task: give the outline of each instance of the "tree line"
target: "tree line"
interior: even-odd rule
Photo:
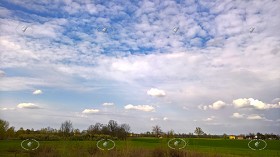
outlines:
[[[21,139],[34,138],[40,140],[68,140],[66,139],[73,140],[98,140],[104,138],[110,138],[124,140],[128,137],[130,130],[130,126],[127,124],[121,124],[119,125],[116,121],[112,120],[109,121],[108,124],[95,123],[94,125],[90,125],[87,130],[80,131],[79,129],[75,129],[73,126],[72,122],[68,120],[62,123],[60,127],[60,129],[55,129],[50,127],[39,129],[41,130],[27,129],[23,129],[22,127],[18,130],[16,132],[15,127],[9,127],[9,122],[8,122],[4,120],[0,119],[0,140],[7,139]]]
[[[21,127],[17,132],[13,126],[9,127],[9,122],[4,120],[0,119],[0,140],[7,139],[26,139],[33,138],[39,140],[97,140],[106,138],[110,138],[116,140],[126,140],[128,136],[147,137],[156,137],[160,138],[164,137],[171,138],[177,137],[178,138],[221,138],[228,139],[228,134],[218,135],[213,135],[205,133],[200,127],[196,127],[193,133],[176,133],[172,130],[165,132],[162,131],[161,127],[157,125],[152,127],[152,131],[150,132],[148,131],[144,133],[136,134],[131,133],[131,129],[129,124],[118,124],[117,121],[111,120],[106,124],[97,123],[90,125],[87,129],[82,131],[74,128],[72,122],[68,120],[62,123],[59,129],[55,129],[50,127],[40,129],[40,130],[29,129],[25,129]],[[252,139],[256,138],[261,139],[280,139],[280,136],[272,133],[270,134],[250,133],[246,135],[238,135],[244,137],[247,139]]]

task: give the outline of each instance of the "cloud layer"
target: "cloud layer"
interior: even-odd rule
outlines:
[[[1,0],[0,5],[0,50],[1,54],[0,71],[1,112],[0,117],[9,118],[11,122],[18,124],[17,119],[28,118],[22,125],[32,123],[36,124],[36,120],[26,116],[30,111],[36,114],[36,110],[24,110],[20,108],[38,108],[36,104],[20,102],[34,102],[49,107],[41,111],[50,111],[49,116],[54,114],[64,118],[79,114],[76,123],[86,125],[87,118],[97,118],[102,121],[115,118],[123,122],[131,122],[136,131],[147,131],[155,121],[167,128],[182,131],[190,130],[199,125],[212,132],[219,132],[223,130],[230,132],[255,131],[260,125],[262,130],[275,133],[280,128],[268,121],[265,117],[275,121],[279,118],[280,68],[280,35],[279,31],[280,15],[280,1],[265,0],[261,1],[178,1],[173,0],[159,1],[146,0],[134,1],[121,1],[115,0],[106,2],[96,1],[53,1],[49,2],[37,1]],[[53,123],[57,121],[45,116],[42,121]],[[43,94],[39,96],[32,96],[31,90],[36,94]],[[146,123],[135,123],[140,119]],[[93,106],[89,104],[100,104],[100,106]],[[152,105],[134,105],[136,104],[154,104]],[[262,119],[257,122],[252,119]],[[82,117],[88,114],[92,116]],[[152,122],[151,117],[156,118]]]

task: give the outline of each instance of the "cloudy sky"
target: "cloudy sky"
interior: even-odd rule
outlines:
[[[136,0],[84,1],[59,0],[43,1],[1,0],[0,8],[0,118],[9,121],[11,126],[38,129],[49,126],[57,129],[64,120],[71,120],[75,128],[84,129],[97,122],[106,123],[112,119],[122,123],[129,123],[133,132],[151,131],[152,126],[158,124],[165,132],[173,128],[175,132],[186,133],[193,132],[196,127],[201,127],[206,133],[217,134],[236,134],[253,132],[274,133],[280,134],[280,5],[279,1],[268,0],[258,1],[253,0],[219,1],[204,1],[180,0],[172,1],[146,0],[140,1]]]

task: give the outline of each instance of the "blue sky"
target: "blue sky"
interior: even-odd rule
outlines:
[[[84,129],[97,122],[106,123],[112,119],[122,123],[129,123],[133,132],[151,131],[152,126],[159,125],[165,132],[172,129],[176,132],[185,133],[193,132],[196,127],[201,127],[205,132],[213,134],[236,134],[254,132],[280,133],[280,65],[279,58],[280,52],[279,12],[280,6],[279,1],[266,0],[262,1],[179,1],[148,1],[123,1],[119,0],[105,1],[31,1],[25,2],[18,0],[9,1],[1,0],[0,8],[0,118],[8,121],[17,128],[21,127],[38,129],[49,126],[58,128],[64,120],[71,120],[75,128]]]

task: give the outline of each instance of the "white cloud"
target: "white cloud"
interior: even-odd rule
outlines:
[[[19,108],[32,109],[39,109],[40,107],[39,106],[32,103],[21,103],[16,106]]]
[[[202,120],[204,121],[213,121],[215,117],[216,116],[213,116],[209,117],[205,119]]]
[[[32,93],[35,95],[38,95],[43,93],[42,90],[36,90]]]
[[[84,109],[86,110],[82,111],[82,113],[87,114],[92,114],[100,112],[100,110],[96,109]]]
[[[185,110],[191,110],[186,106],[181,107]]]
[[[106,106],[114,106],[116,104],[112,103],[108,103],[106,102],[101,105]]]
[[[234,100],[233,101],[233,105],[237,108],[253,108],[261,110],[268,109],[276,108],[280,108],[280,103],[278,104],[267,104],[259,100],[251,98],[247,99],[248,98],[242,98]]]
[[[224,108],[226,106],[225,102],[224,102],[220,100],[215,102],[211,105],[209,105],[209,108],[216,110],[218,110]]]
[[[0,65],[5,71],[7,77],[1,77],[0,86],[0,91],[13,91],[30,90],[40,87],[50,86],[57,89],[68,89],[75,90],[88,88],[88,86],[106,82],[105,92],[115,92],[110,89],[116,87],[112,85],[121,82],[130,83],[117,88],[121,91],[130,91],[122,89],[138,86],[137,91],[148,91],[147,87],[159,87],[167,91],[168,97],[173,103],[170,107],[171,111],[182,104],[188,103],[191,113],[195,104],[210,103],[199,108],[204,110],[217,108],[210,101],[222,98],[226,101],[236,98],[262,98],[262,100],[270,100],[272,96],[277,98],[279,91],[279,69],[280,65],[279,58],[280,51],[279,42],[279,1],[248,1],[236,2],[222,1],[218,3],[207,1],[199,3],[210,12],[204,12],[202,17],[197,12],[197,3],[185,3],[178,5],[174,2],[146,1],[140,1],[135,4],[126,5],[120,4],[104,3],[96,5],[92,3],[88,4],[76,2],[65,1],[67,7],[57,7],[80,15],[64,18],[40,17],[40,15],[26,13],[16,19],[22,21],[31,21],[34,30],[32,38],[17,34],[15,29],[18,24],[14,17],[18,13],[8,9],[10,13],[4,12],[5,18],[0,19],[0,28],[2,34],[0,44],[1,60]],[[115,40],[109,36],[97,34],[83,26],[89,25],[93,28],[99,22],[115,25],[117,35]],[[117,13],[123,17],[129,17],[119,21],[124,27],[118,27],[116,22],[112,22],[109,18],[101,18],[94,16],[88,17],[83,11],[93,14],[102,12],[104,17],[113,17],[108,15]],[[34,4],[20,1],[19,6],[26,8],[33,6],[31,10],[39,10],[47,13],[53,5],[40,5],[41,2]],[[279,108],[278,102],[264,105],[257,103],[260,108]],[[145,99],[132,92],[129,99],[144,100],[138,104],[145,104]],[[134,14],[128,15],[120,10],[125,6]],[[116,104],[123,101],[119,93],[113,93],[116,97]],[[118,53],[107,48],[111,46],[121,47]],[[58,18],[64,21],[66,27],[61,28]],[[178,25],[179,29],[175,35],[172,31],[173,27]],[[198,117],[204,116],[202,112],[193,111]],[[253,33],[249,33],[248,29],[252,26],[256,28]],[[19,76],[13,75],[13,68],[23,73],[14,73]],[[207,42],[203,48],[197,46],[202,42]],[[195,39],[190,38],[203,37],[207,40]],[[32,77],[21,78],[21,74]],[[79,77],[86,78],[82,83]],[[225,23],[225,19],[232,19]],[[173,7],[168,6],[173,2]],[[245,12],[243,8],[249,8]],[[57,11],[51,10],[51,14]],[[190,43],[196,45],[190,47]],[[216,114],[227,114],[221,112]],[[33,21],[30,17],[35,17]],[[266,19],[271,19],[269,23]],[[252,108],[256,106],[248,105]]]
[[[157,121],[163,119],[161,120],[166,121],[170,118],[166,117],[160,118],[155,117],[151,117],[150,120],[153,121]]]
[[[250,101],[248,99],[244,98],[245,99],[240,98],[240,99],[233,100],[233,105],[238,108],[249,107],[250,105]]]
[[[135,106],[131,104],[129,104],[124,107],[126,110],[138,110],[148,112],[154,111],[156,109],[152,106],[148,105],[135,105]]]
[[[272,103],[276,103],[276,104],[280,102],[280,98],[276,98],[272,100]]]
[[[234,118],[244,118],[244,115],[236,112],[234,113],[233,113],[231,117]]]
[[[202,106],[204,105],[199,105],[198,108],[202,110],[213,109],[214,110],[218,110],[224,108],[226,105],[226,103],[220,100],[219,100],[215,102],[211,105],[205,106],[207,105]]]
[[[4,111],[7,110],[15,110],[15,108],[8,108],[4,107],[6,108],[0,108],[0,110]]]
[[[164,90],[162,90],[155,88],[151,88],[151,89],[147,91],[147,94],[151,96],[158,97],[162,97],[166,95],[166,94]]]
[[[202,110],[207,110],[208,108],[208,106],[199,105],[198,108]]]
[[[261,120],[265,119],[265,118],[261,116],[256,114],[251,114],[253,115],[249,115],[247,118],[247,119],[252,120]]]
[[[164,117],[163,120],[165,121],[169,119],[168,117]]]
[[[160,120],[158,118],[152,117],[151,116],[150,120],[153,121]]]

